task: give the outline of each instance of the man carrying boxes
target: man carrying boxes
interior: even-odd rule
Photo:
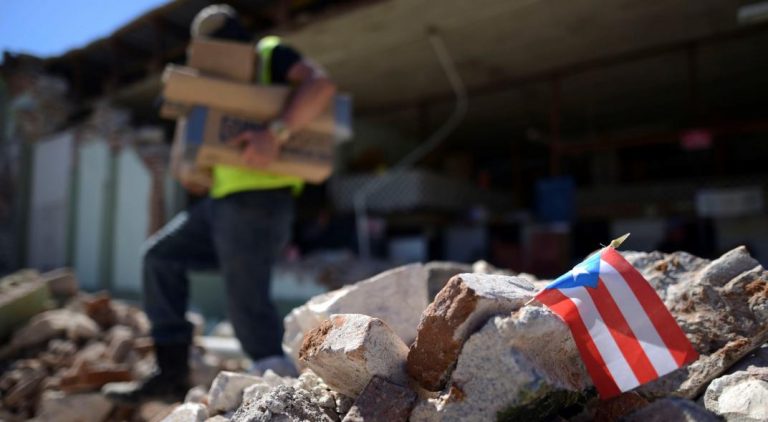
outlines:
[[[104,392],[112,399],[132,403],[155,397],[182,398],[188,389],[188,354],[192,339],[192,326],[185,318],[189,290],[188,269],[221,268],[225,282],[229,318],[244,350],[255,363],[283,362],[281,346],[282,324],[270,299],[271,266],[289,239],[293,215],[293,196],[300,192],[305,182],[321,182],[330,174],[337,128],[334,114],[341,107],[334,98],[336,88],[323,71],[275,37],[265,37],[254,47],[245,44],[250,38],[233,9],[223,4],[205,7],[194,19],[191,30],[193,41],[188,56],[188,68],[171,67],[166,71],[164,95],[168,103],[162,114],[179,118],[174,149],[173,171],[187,189],[198,193],[209,188],[209,196],[176,217],[146,242],[143,261],[144,307],[151,321],[158,369],[152,377],[141,382],[107,385]],[[289,84],[293,89],[252,85],[254,80],[261,84]],[[196,151],[195,163],[189,162],[195,154],[184,153],[188,147]]]

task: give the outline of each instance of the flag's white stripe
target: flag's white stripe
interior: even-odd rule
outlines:
[[[581,318],[588,330],[596,347],[618,387],[622,392],[627,391],[639,385],[639,382],[598,312],[594,303],[585,287],[559,289],[562,293],[573,301],[577,308]]]
[[[677,369],[678,365],[632,290],[619,272],[607,262],[600,260],[600,276],[623,315],[659,376],[666,374]]]

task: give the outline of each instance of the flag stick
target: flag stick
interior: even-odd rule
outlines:
[[[627,233],[611,241],[608,247],[614,248],[615,249],[619,247],[630,235],[630,233]],[[536,300],[535,297],[528,301],[522,306],[526,306],[530,304]]]
[[[625,234],[615,239],[610,242],[609,247],[616,249],[617,248],[630,236],[630,232]]]

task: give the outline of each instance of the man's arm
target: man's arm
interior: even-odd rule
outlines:
[[[230,144],[239,146],[246,145],[243,154],[246,161],[254,165],[266,167],[278,156],[280,144],[287,140],[287,136],[276,132],[283,131],[288,134],[299,131],[320,114],[328,105],[336,92],[336,86],[319,66],[306,59],[301,59],[290,67],[285,77],[286,81],[296,86],[294,91],[287,101],[278,117],[268,124],[266,130],[244,132],[232,140]]]
[[[327,107],[336,92],[336,86],[319,66],[304,58],[292,66],[287,75],[287,80],[296,86],[294,93],[288,101],[278,119],[282,121],[286,128],[292,133],[301,130]]]

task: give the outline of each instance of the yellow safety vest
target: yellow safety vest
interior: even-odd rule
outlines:
[[[244,191],[274,189],[290,187],[297,196],[302,190],[305,182],[298,177],[273,174],[261,171],[223,165],[217,165],[212,168],[213,184],[209,194],[214,198],[221,198],[234,193]],[[259,55],[259,76],[258,83],[263,84],[270,84],[272,80],[271,69],[271,62],[273,50],[280,42],[280,38],[275,36],[267,36],[260,40],[256,47]]]

